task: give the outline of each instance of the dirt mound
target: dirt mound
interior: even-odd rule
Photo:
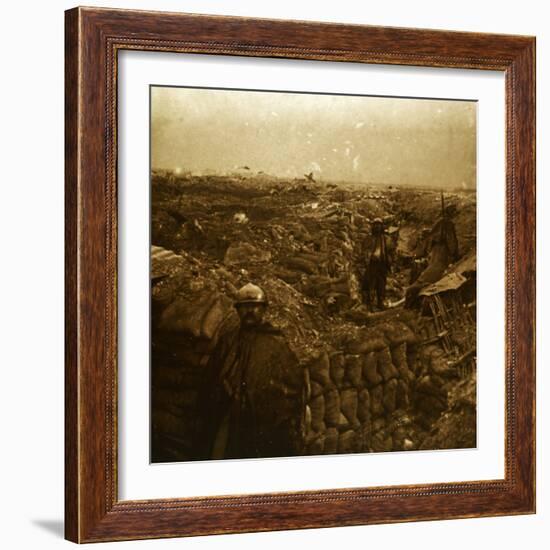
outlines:
[[[448,405],[444,413],[438,418],[430,432],[421,445],[420,449],[451,449],[476,447],[476,377],[474,372],[449,390]]]

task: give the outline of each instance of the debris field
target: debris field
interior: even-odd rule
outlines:
[[[201,373],[220,334],[239,321],[232,303],[237,289],[249,282],[262,286],[268,297],[267,321],[281,329],[298,359],[308,381],[306,414],[305,453],[310,455],[476,447],[475,281],[476,193],[464,191],[445,192],[445,199],[456,206],[455,224],[461,257],[438,283],[424,292],[419,307],[405,309],[403,298],[426,234],[441,214],[440,190],[314,182],[310,179],[282,180],[264,175],[238,176],[170,176],[154,174],[152,181],[151,267],[152,395],[152,462],[164,462],[205,459],[192,444],[202,428],[197,414]],[[374,218],[381,218],[395,245],[396,255],[387,283],[385,308],[370,312],[364,305],[359,284],[367,262],[361,250]]]

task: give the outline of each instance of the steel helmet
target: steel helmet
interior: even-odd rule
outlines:
[[[263,289],[258,286],[251,283],[248,283],[239,289],[236,296],[235,304],[241,304],[254,303],[267,304],[267,298],[265,293]]]

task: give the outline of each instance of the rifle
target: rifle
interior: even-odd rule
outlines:
[[[440,236],[442,243],[443,241],[445,236],[444,231],[445,207],[443,190],[440,191],[441,195],[441,223],[440,232],[441,232]]]

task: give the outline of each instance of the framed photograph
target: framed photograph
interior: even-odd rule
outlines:
[[[75,543],[535,513],[535,41],[533,37],[88,8],[66,11],[66,538]]]

